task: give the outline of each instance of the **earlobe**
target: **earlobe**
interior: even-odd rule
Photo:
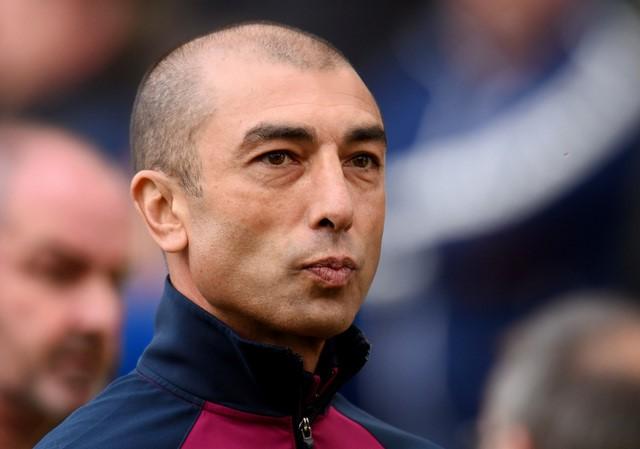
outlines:
[[[133,177],[131,184],[130,192],[136,208],[141,215],[151,236],[164,252],[170,253],[179,252],[185,249],[189,243],[185,225],[183,197],[177,185],[163,173],[152,170],[142,170]]]

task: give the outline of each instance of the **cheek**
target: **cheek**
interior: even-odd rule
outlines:
[[[62,291],[54,288],[38,277],[19,269],[0,270],[0,367],[12,366],[12,373],[3,372],[3,375],[16,376],[16,379],[26,378],[43,369],[49,362],[58,345],[66,338],[70,331],[70,312],[68,299]],[[4,363],[7,359],[11,363]]]
[[[262,219],[249,222],[238,214],[235,220],[231,219],[220,221],[209,220],[198,225],[194,230],[192,237],[189,242],[189,255],[191,269],[196,283],[205,286],[212,284],[218,288],[224,287],[221,283],[228,284],[235,279],[238,273],[244,270],[256,253],[260,253],[266,243],[264,238],[266,226]]]
[[[255,192],[244,192],[240,191],[230,192],[221,191],[220,196],[227,199],[205,211],[201,211],[198,218],[194,223],[189,244],[190,250],[217,266],[236,265],[239,261],[249,260],[256,254],[262,252],[270,243],[270,237],[274,237],[278,230],[283,227],[288,215],[285,211],[286,205],[283,201],[273,201],[270,195],[261,195]],[[238,268],[237,265],[229,268]]]
[[[4,297],[0,309],[0,367],[3,367],[2,377],[9,382],[18,384],[26,381],[36,374],[45,370],[49,363],[57,345],[65,338],[67,328],[65,315],[61,314],[58,307],[52,307],[46,298],[30,298],[22,297],[18,299]]]
[[[375,256],[376,262],[380,252],[385,216],[385,203],[384,196],[377,195],[372,198],[363,199],[360,203],[368,206],[358,209],[358,217],[361,231],[367,251],[371,257]]]
[[[57,344],[60,340],[64,339],[68,330],[68,320],[64,305],[53,303],[57,299],[39,298],[22,301],[19,308],[14,315],[16,324],[20,327],[15,330],[22,340],[33,352],[42,354]]]
[[[6,328],[16,330],[15,334],[24,334],[23,340],[51,339],[55,338],[56,330],[65,326],[66,298],[56,290],[46,286],[42,282],[33,279],[28,276],[18,276],[4,283],[0,295],[3,299],[0,303],[0,309]]]

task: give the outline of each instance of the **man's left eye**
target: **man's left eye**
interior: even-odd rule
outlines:
[[[377,166],[377,162],[373,156],[366,154],[358,154],[349,160],[349,164],[357,168],[361,168],[365,169],[370,168]]]

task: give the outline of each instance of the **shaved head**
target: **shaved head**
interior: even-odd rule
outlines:
[[[25,171],[39,174],[38,179],[32,178],[25,181],[44,193],[51,192],[54,187],[66,183],[71,190],[82,191],[76,187],[82,182],[78,177],[89,178],[111,191],[118,192],[125,198],[124,190],[124,176],[104,158],[97,148],[82,138],[58,128],[32,122],[0,121],[0,225],[5,217],[7,202],[16,186],[16,182],[21,182]],[[126,205],[123,200],[121,205]]]
[[[244,23],[225,28],[191,41],[174,50],[152,67],[141,83],[133,109],[131,127],[131,147],[135,170],[154,169],[176,178],[186,192],[195,196],[201,195],[200,180],[201,162],[195,148],[194,137],[202,123],[211,115],[218,112],[224,113],[216,102],[216,70],[225,70],[224,62],[232,57],[271,64],[286,64],[302,70],[326,71],[350,65],[342,53],[322,38],[294,28],[271,23]]]

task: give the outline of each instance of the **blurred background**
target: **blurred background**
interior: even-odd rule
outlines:
[[[380,269],[366,305],[357,320],[374,345],[372,361],[344,393],[368,411],[400,427],[427,437],[449,449],[466,449],[475,446],[475,424],[488,374],[505,330],[559,296],[575,290],[610,289],[640,298],[640,4],[631,0],[443,0],[439,1],[339,0],[188,1],[166,0],[1,0],[0,5],[0,115],[36,119],[64,127],[89,137],[123,167],[128,167],[128,122],[136,87],[148,65],[178,44],[226,23],[252,19],[274,20],[309,30],[331,41],[350,58],[380,103],[388,134],[388,214]],[[141,228],[134,249],[138,261],[126,291],[126,318],[121,373],[130,371],[152,335],[154,311],[165,273],[160,254]]]

